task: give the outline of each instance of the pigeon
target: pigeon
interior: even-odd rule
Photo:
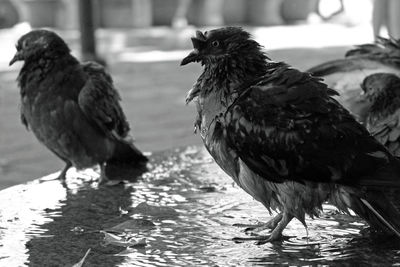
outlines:
[[[370,133],[394,155],[400,158],[400,78],[394,74],[386,73],[375,73],[365,78],[361,86],[364,92],[363,96],[369,104],[368,110],[366,113],[366,127]]]
[[[37,139],[64,162],[65,166],[58,176],[60,180],[65,180],[67,171],[71,166],[81,169],[100,164],[100,183],[106,183],[108,179],[114,177],[107,177],[108,169],[116,169],[120,167],[133,168],[142,168],[146,163],[148,159],[133,143],[133,138],[129,135],[130,127],[120,104],[120,96],[113,84],[112,78],[100,64],[93,62],[80,63],[70,52],[69,48],[62,38],[52,31],[41,29],[31,31],[20,38],[16,45],[17,52],[10,62],[10,66],[17,61],[24,62],[17,79],[20,90],[21,106],[21,120],[24,125],[33,132]]]
[[[359,95],[362,93],[361,85],[364,79],[368,76],[375,73],[391,73],[400,77],[400,40],[378,37],[376,43],[370,44],[364,44],[357,46],[346,53],[344,58],[330,61],[321,64],[306,70],[316,76],[323,78],[328,87],[337,90],[340,95],[336,97],[341,104],[350,111],[360,122],[364,123],[368,105],[364,98]]]
[[[248,32],[239,27],[225,27],[205,32],[197,31],[196,36],[191,38],[194,48],[181,62],[181,66],[198,61],[203,67],[203,71],[186,96],[187,103],[195,101],[197,109],[195,125],[206,148],[219,166],[247,193],[260,202],[269,210],[280,210],[278,214],[268,222],[253,228],[254,232],[270,228],[272,233],[264,236],[260,235],[239,239],[250,240],[257,239],[261,243],[283,240],[282,232],[293,218],[297,218],[306,228],[305,215],[318,216],[322,209],[322,203],[328,201],[344,212],[351,210],[367,221],[373,230],[381,233],[400,236],[400,202],[396,194],[400,193],[400,162],[381,144],[341,105],[333,98],[338,93],[308,73],[300,71],[283,62],[275,62],[268,58],[261,45],[254,40]]]

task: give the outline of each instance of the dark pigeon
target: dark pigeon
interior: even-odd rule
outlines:
[[[333,97],[338,95],[318,78],[297,70],[284,63],[274,62],[267,57],[258,43],[252,39],[249,33],[238,27],[227,27],[203,33],[199,31],[192,39],[194,50],[182,60],[182,66],[191,62],[200,62],[203,66],[203,72],[187,95],[187,101],[196,100],[198,112],[196,124],[204,144],[219,166],[244,190],[270,210],[279,209],[280,213],[264,226],[273,229],[270,236],[255,238],[265,241],[281,240],[284,229],[293,218],[298,218],[305,226],[305,213],[315,217],[320,213],[322,203],[327,200],[346,213],[350,209],[363,218],[377,231],[400,236],[400,212],[398,208],[400,187],[400,162],[394,157],[344,108]]]
[[[80,169],[99,164],[101,170],[100,181],[105,182],[113,174],[107,170],[126,168],[143,168],[148,159],[134,146],[132,138],[129,134],[130,128],[119,102],[120,96],[114,87],[112,78],[102,66],[94,62],[79,63],[77,59],[70,54],[70,50],[65,42],[56,33],[46,30],[34,30],[19,38],[16,47],[17,51],[10,65],[17,61],[25,61],[18,77],[21,100],[21,118],[24,125],[32,131],[40,142],[66,163],[65,168],[61,171],[59,178],[64,180],[67,170],[72,166]]]

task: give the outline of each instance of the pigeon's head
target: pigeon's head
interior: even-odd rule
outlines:
[[[376,73],[366,77],[362,82],[361,87],[365,95],[366,99],[372,102],[382,98],[392,99],[400,96],[400,78],[394,74],[388,73]]]
[[[365,93],[361,96],[365,99],[369,106],[369,112],[376,114],[374,115],[380,114],[385,116],[392,113],[400,107],[400,78],[394,74],[386,73],[376,73],[366,77],[363,81],[361,85],[362,89]]]
[[[194,50],[182,60],[181,65],[185,65],[192,62],[201,62],[201,64],[216,63],[220,60],[226,59],[228,57],[233,57],[237,56],[244,57],[253,57],[258,54],[263,55],[261,51],[261,47],[257,42],[253,40],[248,32],[239,27],[224,27],[226,28],[221,28],[202,33],[201,31],[196,31],[196,36],[191,38]]]
[[[34,30],[22,36],[18,41],[16,45],[16,49],[17,51],[13,58],[10,62],[10,65],[17,61],[36,60],[44,56],[49,57],[53,57],[69,53],[70,51],[66,43],[54,32],[42,29]]]

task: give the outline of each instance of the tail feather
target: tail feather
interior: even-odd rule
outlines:
[[[145,163],[149,160],[148,159],[139,149],[134,146],[133,142],[127,141],[118,141],[115,149],[114,154],[111,159],[107,161],[107,164],[122,164],[120,163],[127,164],[136,165]]]
[[[361,199],[362,203],[371,211],[372,211],[379,220],[389,229],[400,238],[400,226],[398,222],[394,225],[390,217],[389,216],[390,220],[389,220],[384,217],[388,217],[386,214],[386,216],[377,211],[367,200],[363,199]]]
[[[397,235],[400,239],[400,211],[395,202],[397,200],[390,197],[391,193],[383,191],[369,191],[365,192],[363,197],[352,195],[350,208],[357,214],[368,222],[371,227],[377,230],[380,230],[386,233],[391,233]]]
[[[115,179],[121,180],[122,179],[131,179],[140,175],[146,171],[146,163],[148,162],[148,158],[137,148],[136,148],[132,142],[119,141],[116,146],[114,154],[106,163],[105,172],[107,177],[112,180]]]

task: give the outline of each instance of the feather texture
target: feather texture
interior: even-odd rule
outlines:
[[[258,44],[240,28],[228,28],[216,29],[204,34],[204,38],[193,43],[202,46],[182,61],[183,65],[191,61],[202,62],[204,69],[193,89],[197,94],[198,122],[201,136],[206,147],[219,166],[231,176],[238,185],[260,202],[269,210],[279,209],[284,216],[277,217],[278,224],[274,223],[273,230],[269,241],[278,239],[287,223],[294,217],[304,223],[305,214],[317,216],[324,201],[329,200],[344,212],[351,208],[360,216],[367,220],[373,227],[391,233],[391,227],[400,230],[399,212],[384,192],[386,188],[400,188],[400,163],[356,121],[353,116],[333,98],[338,94],[319,79],[290,67],[286,63],[272,62],[266,57]],[[384,222],[374,211],[385,211],[382,215]],[[364,203],[363,199],[368,201],[374,210]],[[213,44],[219,44],[217,49],[212,48]],[[378,196],[380,201],[373,201]]]
[[[30,128],[38,139],[42,143],[65,162],[66,166],[59,176],[64,179],[66,171],[72,165],[78,168],[87,168],[99,163],[102,167],[101,178],[107,177],[103,171],[103,163],[121,161],[137,166],[146,162],[147,158],[133,145],[132,140],[129,136],[129,125],[120,105],[120,97],[113,84],[112,78],[101,65],[91,62],[81,64],[71,55],[68,47],[60,37],[51,31],[43,30],[35,30],[19,38],[17,45],[17,52],[11,63],[20,59],[25,62],[18,76],[21,98],[21,119],[24,125]]]
[[[330,61],[323,63],[306,70],[316,76],[321,77],[328,86],[338,91],[340,95],[336,98],[343,106],[351,111],[360,121],[364,123],[366,114],[368,111],[368,103],[365,102],[364,98],[359,95],[362,94],[361,85],[366,77],[376,73],[389,73],[394,74],[400,77],[400,41],[398,40],[379,37],[375,44],[364,44],[357,46],[346,53],[344,58]]]

